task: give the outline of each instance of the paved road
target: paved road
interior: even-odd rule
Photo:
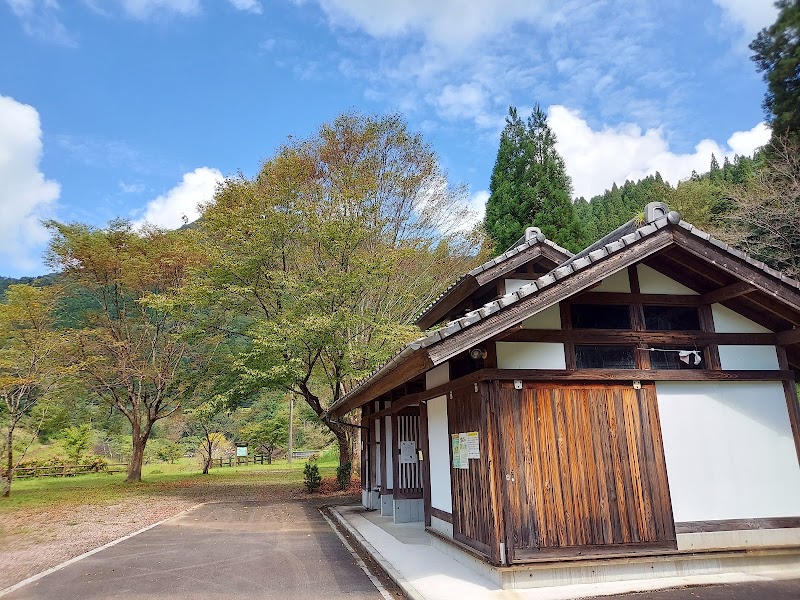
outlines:
[[[77,562],[5,596],[2,600],[46,600],[137,599],[203,600],[346,598],[354,600],[381,599],[380,594],[313,505],[296,501],[279,503],[235,502],[206,504],[175,519]]]
[[[610,596],[604,597],[604,600],[742,600],[800,600],[800,580],[786,580],[784,581],[776,581],[754,582],[715,586],[686,588]]]

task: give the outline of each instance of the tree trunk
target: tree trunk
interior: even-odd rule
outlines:
[[[339,466],[344,465],[348,463],[352,463],[352,458],[350,444],[350,438],[346,427],[338,424],[328,423],[328,425],[336,436],[339,449]]]
[[[147,443],[147,436],[139,434],[134,430],[133,437],[133,453],[131,456],[131,463],[128,469],[128,475],[125,479],[125,483],[139,483],[142,479],[142,464],[144,464],[144,448]]]
[[[208,475],[210,470],[213,459],[213,442],[210,438],[208,433],[206,433],[206,447],[207,453],[204,459],[203,475]]]
[[[9,426],[7,437],[7,463],[5,475],[2,479],[2,497],[9,497],[13,472],[13,427]]]

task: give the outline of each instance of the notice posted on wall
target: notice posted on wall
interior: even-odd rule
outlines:
[[[418,462],[416,445],[416,441],[400,441],[399,464],[413,464]]]
[[[460,438],[459,434],[452,434],[451,437],[452,463],[452,468],[457,469],[461,468]]]
[[[468,458],[469,458],[468,451],[468,433],[459,433],[459,442],[460,464],[460,469],[468,469],[469,465]]]
[[[466,440],[467,453],[468,459],[480,459],[480,454],[479,435],[477,431],[472,432],[467,432],[466,434],[467,442]]]

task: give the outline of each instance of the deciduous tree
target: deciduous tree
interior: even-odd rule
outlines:
[[[0,303],[0,395],[4,402],[4,410],[0,414],[3,418],[5,433],[0,455],[5,457],[5,467],[2,477],[2,496],[9,496],[14,471],[24,453],[14,462],[13,436],[16,428],[22,419],[30,415],[39,402],[73,371],[65,365],[64,358],[67,346],[65,334],[54,329],[54,312],[61,290],[56,286],[40,288],[29,285],[11,285],[6,291],[6,303]],[[34,438],[38,433],[38,424],[34,429]]]
[[[201,226],[210,267],[199,272],[191,289],[197,303],[229,309],[228,328],[250,340],[251,348],[240,356],[240,372],[253,386],[289,391],[300,395],[338,438],[341,463],[350,461],[351,430],[327,418],[326,409],[416,334],[412,319],[449,284],[455,274],[466,271],[479,261],[480,236],[469,231],[465,189],[449,187],[436,157],[428,145],[397,116],[375,118],[346,113],[305,140],[291,140],[265,163],[256,179],[230,178],[204,210]]]
[[[80,224],[47,223],[53,234],[49,251],[49,265],[63,272],[67,280],[93,300],[94,309],[85,312],[80,328],[73,330],[74,352],[81,365],[79,375],[96,396],[122,414],[130,424],[132,436],[132,455],[127,477],[128,482],[140,481],[145,447],[155,422],[174,414],[180,407],[183,399],[191,396],[196,380],[191,376],[201,358],[193,355],[190,346],[182,336],[185,324],[171,315],[169,300],[183,284],[188,267],[202,263],[201,258],[190,242],[191,232],[167,232],[149,227],[137,232],[128,221],[116,220],[103,230]]]

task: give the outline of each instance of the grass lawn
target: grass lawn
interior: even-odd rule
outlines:
[[[290,465],[284,460],[275,460],[272,465],[247,465],[232,467],[212,467],[208,475],[203,475],[195,459],[184,459],[173,464],[160,463],[143,466],[143,482],[136,484],[126,484],[124,473],[109,474],[105,473],[78,475],[70,477],[44,477],[13,480],[10,498],[0,498],[0,514],[12,512],[21,509],[37,509],[55,505],[112,503],[137,496],[178,495],[202,498],[206,494],[210,497],[214,497],[225,488],[235,488],[240,492],[246,492],[248,488],[267,486],[302,488],[304,460],[294,460]],[[317,461],[322,477],[335,477],[338,462],[335,454],[326,453]]]

